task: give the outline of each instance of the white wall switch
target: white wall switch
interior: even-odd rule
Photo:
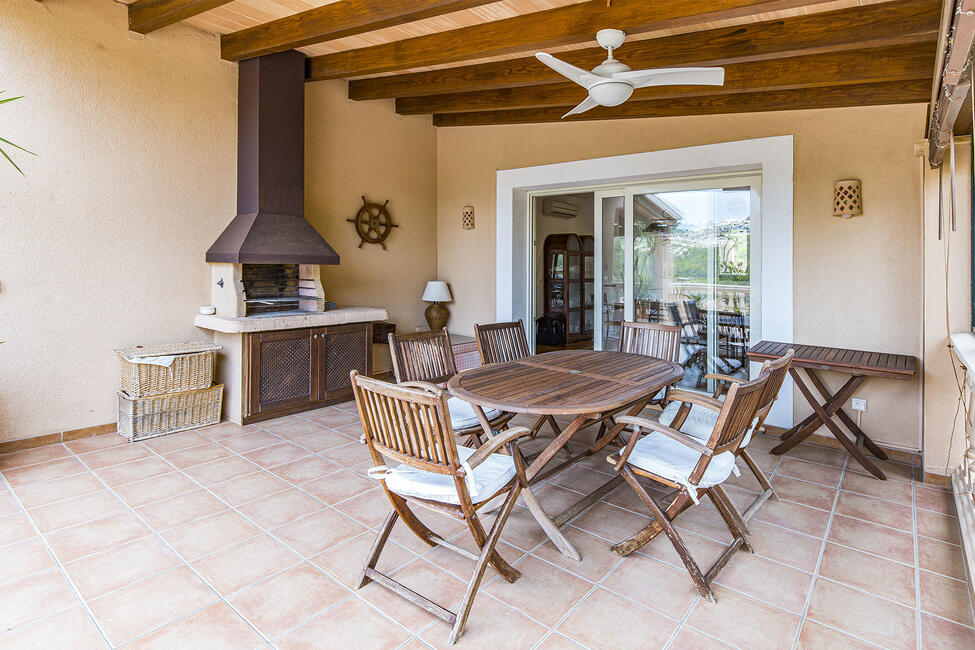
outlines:
[[[862,412],[866,411],[866,399],[853,398],[851,401],[851,406],[852,410]]]

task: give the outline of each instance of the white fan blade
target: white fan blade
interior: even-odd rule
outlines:
[[[582,113],[600,105],[591,97],[588,97],[571,110],[561,117],[563,119],[571,115]]]
[[[540,52],[535,55],[537,59],[560,74],[572,81],[588,89],[594,83],[598,81],[605,81],[605,78],[583,69],[558,59],[548,53]]]
[[[676,85],[724,85],[724,69],[720,67],[697,67],[695,68],[668,68],[641,70],[613,73],[613,79],[627,82],[638,88],[653,86]]]

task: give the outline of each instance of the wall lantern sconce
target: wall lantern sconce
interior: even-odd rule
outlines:
[[[475,227],[475,223],[474,206],[465,206],[462,211],[462,226],[464,230],[473,230]]]
[[[837,181],[834,184],[834,196],[833,215],[848,218],[852,216],[859,216],[863,214],[863,207],[860,180],[852,179]]]

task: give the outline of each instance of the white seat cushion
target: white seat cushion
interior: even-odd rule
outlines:
[[[708,487],[721,483],[735,470],[735,455],[729,451],[717,455],[712,458],[699,482],[696,486],[690,483],[689,476],[701,458],[701,453],[669,437],[659,433],[652,433],[640,438],[628,459],[628,463],[646,471],[686,487],[693,499],[697,500],[696,487]]]
[[[697,405],[691,405],[690,411],[680,429],[684,433],[706,442],[710,438],[718,417],[718,413],[707,408]],[[676,416],[681,404],[678,400],[667,404],[657,420],[662,424],[670,426]],[[753,428],[749,428],[742,441],[740,447],[746,447],[752,438]],[[724,401],[724,395],[718,399]]]
[[[467,429],[479,426],[479,422],[475,414],[473,406],[469,403],[457,397],[448,397],[448,409],[450,414],[452,427],[455,431]],[[486,409],[485,415],[490,422],[500,416],[503,412],[493,409]]]
[[[460,505],[455,483],[451,475],[439,474],[404,465],[386,470],[385,478],[386,487],[396,494],[451,504]],[[472,502],[478,503],[487,499],[503,488],[516,475],[513,459],[506,455],[494,453],[465,477]],[[475,453],[475,449],[458,445],[457,450],[461,461],[464,462]]]

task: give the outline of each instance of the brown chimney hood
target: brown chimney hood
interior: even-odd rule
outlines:
[[[237,215],[206,252],[206,261],[248,264],[339,264],[339,256],[304,217],[304,94],[305,56],[297,51],[286,51],[239,62],[238,151],[238,196]]]

